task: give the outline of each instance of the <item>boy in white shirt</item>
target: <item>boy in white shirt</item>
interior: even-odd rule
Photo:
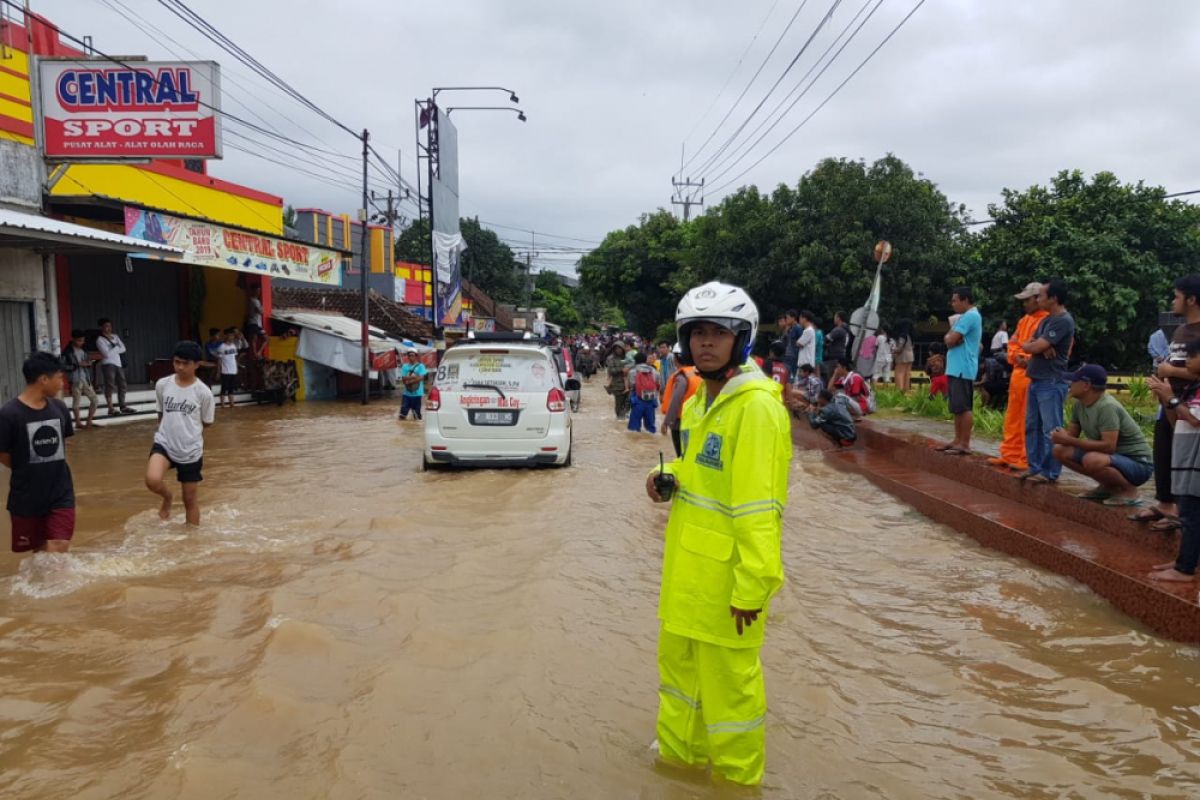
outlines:
[[[236,340],[238,329],[231,327],[224,330],[224,342],[216,350],[216,354],[219,365],[220,373],[221,406],[233,408],[234,404],[234,394],[237,388],[238,380],[238,367],[237,358],[239,351]]]
[[[155,388],[159,425],[149,459],[145,480],[148,489],[163,498],[159,514],[164,521],[170,518],[174,495],[165,485],[165,473],[174,468],[181,485],[187,523],[194,526],[199,525],[198,484],[202,480],[203,450],[203,429],[214,422],[215,402],[210,388],[196,377],[196,371],[203,358],[203,352],[198,342],[182,341],[175,347],[173,363],[176,374],[158,380]]]

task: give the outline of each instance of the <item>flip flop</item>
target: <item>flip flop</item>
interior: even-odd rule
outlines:
[[[948,444],[933,449],[938,452],[947,452],[953,449],[956,449],[954,445]]]
[[[1130,498],[1110,497],[1102,501],[1102,505],[1112,507],[1142,507],[1146,502],[1140,498]]]
[[[1144,523],[1164,519],[1166,515],[1162,511],[1156,507],[1150,507],[1126,516],[1128,520]]]
[[[944,454],[960,456],[963,455],[970,455],[971,451],[964,449],[956,447],[953,447],[943,450]]]
[[[1161,518],[1149,525],[1149,530],[1166,533],[1182,529],[1182,521],[1177,517],[1164,514]]]
[[[1106,501],[1112,498],[1112,494],[1101,490],[1095,490],[1078,496],[1080,499],[1092,501]]]

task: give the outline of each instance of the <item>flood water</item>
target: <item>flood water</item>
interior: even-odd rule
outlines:
[[[651,751],[656,703],[655,614],[664,512],[644,499],[643,477],[667,439],[627,434],[605,413],[607,397],[592,385],[577,420],[575,466],[567,470],[441,474],[418,471],[420,428],[396,422],[392,405],[319,404],[222,412],[207,437],[202,529],[158,521],[154,499],[140,484],[153,426],[84,431],[70,442],[81,519],[71,557],[0,555],[0,798],[197,798],[695,798],[747,796],[701,777],[657,769]],[[1200,795],[1200,651],[1160,640],[1074,582],[980,547],[806,452],[795,456],[783,547],[789,580],[775,604],[763,656],[770,704],[766,798],[1194,798]]]

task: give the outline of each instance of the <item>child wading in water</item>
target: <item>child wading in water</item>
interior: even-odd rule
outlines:
[[[71,473],[66,460],[66,439],[73,435],[70,413],[64,403],[56,398],[63,388],[63,367],[59,359],[52,354],[39,352],[31,355],[22,366],[27,386],[18,396],[0,407],[0,462],[11,470],[9,495],[7,508],[11,516],[12,552],[45,551],[56,553],[67,553],[75,528],[75,498]]]
[[[185,340],[176,345],[173,362],[175,374],[159,380],[155,386],[159,424],[149,459],[145,480],[147,488],[163,498],[159,514],[164,521],[170,518],[174,495],[165,485],[165,473],[174,468],[181,486],[188,525],[200,525],[200,512],[197,496],[203,462],[203,428],[214,422],[215,400],[209,387],[197,378],[196,371],[204,356],[200,344]]]

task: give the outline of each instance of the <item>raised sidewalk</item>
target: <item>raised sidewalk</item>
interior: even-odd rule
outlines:
[[[1126,511],[1081,499],[1051,485],[1023,485],[1013,474],[989,466],[981,456],[951,456],[934,451],[934,441],[876,419],[860,424],[857,446],[840,450],[802,420],[794,420],[793,437],[797,446],[825,451],[825,459],[836,468],[860,474],[934,520],[967,534],[986,546],[1028,560],[1047,569],[1081,581],[1120,610],[1137,619],[1161,635],[1185,642],[1200,643],[1200,583],[1160,584],[1145,577],[1153,564],[1174,560],[1179,543],[1179,533],[1161,534],[1126,519]]]

